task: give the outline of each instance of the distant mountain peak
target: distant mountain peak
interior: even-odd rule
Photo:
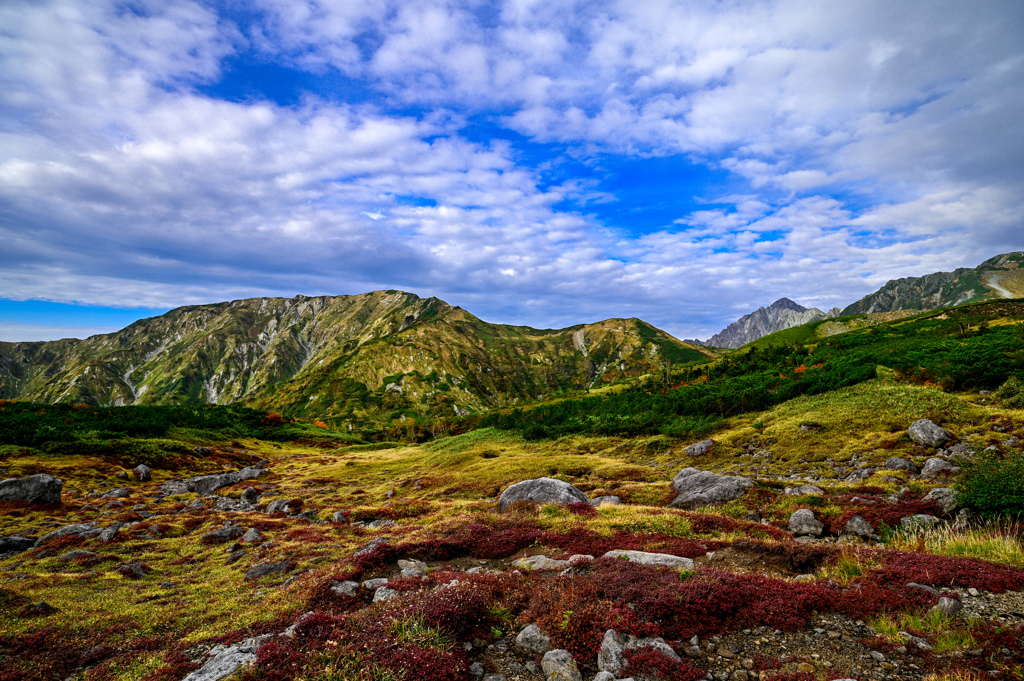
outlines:
[[[802,306],[787,297],[784,297],[777,300],[766,309],[773,310],[786,309],[801,313],[806,312],[808,308]]]
[[[771,333],[814,321],[838,316],[839,311],[836,307],[826,313],[816,308],[806,308],[783,296],[767,307],[762,307],[749,314],[744,316],[707,340],[704,344],[708,346],[730,348],[737,348]]]

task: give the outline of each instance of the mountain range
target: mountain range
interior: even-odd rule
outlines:
[[[841,310],[837,307],[825,312],[815,308],[805,308],[787,298],[779,299],[767,307],[762,307],[734,322],[706,341],[693,340],[689,342],[707,346],[735,349],[769,334],[811,322],[843,316],[889,313],[907,310],[928,310],[996,299],[1024,297],[1024,252],[1013,252],[994,257],[973,268],[960,268],[950,272],[938,272],[923,276],[890,280],[880,289]]]
[[[714,359],[719,353],[711,347],[736,348],[774,332],[825,319],[927,309],[1000,298],[1024,297],[1024,251],[994,257],[975,268],[895,280],[843,310],[806,309],[786,297],[746,315],[704,343],[681,341],[639,319],[614,319],[553,330],[488,323],[439,299],[392,290],[349,296],[258,298],[178,308],[158,317],[141,320],[116,333],[48,342],[0,343],[0,398],[46,402],[72,402],[106,406],[168,404],[188,402],[247,405],[305,419],[322,419],[337,427],[357,429],[383,424],[411,424],[424,417],[435,420],[483,410],[507,407],[661,372],[672,365]],[[871,321],[866,318],[836,323],[835,334]]]
[[[372,424],[413,422],[418,416],[451,417],[478,410],[503,407],[652,373],[670,365],[711,358],[713,352],[676,339],[638,319],[612,319],[553,331],[486,323],[466,311],[439,300],[391,290],[351,296],[260,298],[178,308],[158,317],[141,320],[116,333],[48,342],[0,343],[0,398],[48,402],[74,402],[104,406],[162,404],[181,402],[238,403],[357,429]]]

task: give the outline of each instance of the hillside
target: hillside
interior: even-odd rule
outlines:
[[[828,363],[872,368],[858,383],[787,396],[788,384],[778,379],[774,404],[728,411],[700,444],[690,437],[579,433],[530,440],[513,429],[486,428],[425,443],[362,443],[346,433],[284,422],[238,406],[203,405],[113,408],[0,401],[0,516],[0,679],[7,681],[236,681],[480,681],[492,673],[510,681],[629,678],[651,681],[828,681],[974,681],[1021,678],[1024,668],[1024,548],[1019,517],[985,520],[977,514],[994,500],[1004,512],[1024,498],[1024,391],[939,390],[934,384],[957,347],[958,361],[982,358],[991,373],[966,365],[958,380],[998,384],[1020,366],[1020,343],[1004,342],[1023,327],[1024,303],[985,303],[851,331],[805,346],[741,351],[707,368],[704,378],[676,388],[654,378],[628,392],[656,397],[760,376],[760,367],[813,382],[824,367],[802,366],[819,347],[842,349]],[[541,480],[574,491],[574,502],[526,499],[502,509],[500,498],[518,482]],[[12,498],[10,490],[32,475],[54,475],[63,482],[46,504]],[[696,472],[727,488],[678,502]],[[913,426],[929,418],[940,441],[924,441]],[[968,334],[950,331],[967,319],[989,321]],[[614,395],[559,403],[616,402]],[[923,378],[905,369],[922,366],[938,373]]]
[[[928,310],[987,300],[1024,297],[1024,250],[995,256],[974,268],[960,268],[950,272],[938,272],[923,276],[898,279],[887,282],[882,288],[847,307],[842,311],[843,315],[911,310]]]
[[[341,428],[354,430],[386,423],[410,424],[422,417],[437,419],[539,399],[569,390],[580,390],[661,370],[668,365],[708,359],[710,352],[677,340],[637,319],[614,319],[555,331],[491,324],[435,298],[424,299],[399,291],[379,291],[362,295],[329,297],[261,298],[178,308],[158,317],[142,320],[116,333],[78,340],[32,343],[0,343],[0,397],[45,402],[75,402],[105,406],[186,403],[242,404],[277,411],[287,416],[322,419]]]

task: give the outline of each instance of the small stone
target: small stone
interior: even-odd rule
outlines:
[[[856,536],[865,539],[872,539],[876,537],[874,530],[869,522],[859,515],[854,515],[849,519],[844,528],[843,535]]]
[[[582,677],[574,659],[568,651],[560,649],[547,651],[544,656],[542,662],[542,668],[547,681],[582,681]]]
[[[265,537],[258,528],[252,527],[241,536],[241,541],[250,543],[263,541]]]
[[[713,449],[715,443],[712,439],[707,439],[690,445],[684,449],[684,453],[688,456],[694,457],[698,457],[706,455]]]
[[[340,582],[334,581],[332,582],[331,591],[338,595],[349,596],[356,596],[358,593],[359,586],[358,582],[348,580]]]
[[[243,493],[242,492],[241,498],[244,502],[250,505],[255,505],[258,500],[259,494],[258,490],[253,487],[247,487]]]
[[[954,466],[944,459],[937,457],[928,458],[921,472],[921,476],[925,478],[934,478],[956,472],[960,469]]]
[[[375,603],[390,600],[399,596],[400,592],[392,588],[385,586],[381,586],[374,591],[374,595],[372,601]]]
[[[520,558],[513,562],[513,566],[525,570],[548,571],[557,570],[563,570],[571,566],[568,561],[555,560],[543,555],[536,555]]]
[[[116,488],[118,489],[111,490],[105,493],[100,496],[101,499],[121,498],[125,498],[130,497],[130,493],[127,489],[123,488]]]
[[[144,464],[140,464],[133,469],[133,471],[138,480],[142,482],[146,482],[151,480],[151,471],[149,467]]]
[[[429,567],[424,562],[413,559],[398,559],[398,565],[401,570],[410,570],[419,575],[425,575],[429,573]]]
[[[948,516],[956,511],[959,507],[956,500],[956,494],[955,490],[948,488],[933,488],[924,498],[924,500],[930,500],[935,502],[940,508],[943,514]]]
[[[48,616],[57,613],[58,610],[44,601],[40,601],[24,608],[19,614],[23,617],[37,617]]]
[[[815,518],[813,511],[810,509],[804,508],[796,511],[791,515],[788,524],[789,530],[796,536],[812,536],[816,537],[821,536],[824,529],[824,524]]]
[[[244,532],[240,526],[234,525],[228,525],[219,529],[208,532],[201,536],[202,543],[219,543],[243,536]]]
[[[533,623],[524,628],[518,635],[515,640],[516,645],[528,652],[538,656],[543,655],[552,649],[550,638],[541,630],[537,624]]]
[[[917,444],[927,447],[940,447],[954,438],[952,433],[927,419],[920,419],[911,424],[907,431],[909,437]]]
[[[281,573],[286,572],[292,568],[294,564],[290,561],[284,561],[280,562],[259,564],[249,569],[243,578],[249,580],[258,579],[271,574]]]
[[[485,670],[484,666],[479,662],[475,662],[469,666],[469,670],[470,674],[475,677],[479,678],[484,676]]]
[[[595,676],[592,681],[615,681],[615,676],[609,672],[605,671],[599,671]]]
[[[937,605],[932,608],[930,612],[947,616],[953,616],[960,612],[963,608],[963,606],[959,600],[947,597],[941,597]]]
[[[969,595],[973,597],[977,597],[981,595],[979,590],[975,588],[971,587],[967,591]]]
[[[380,587],[387,584],[389,582],[388,578],[376,578],[374,579],[366,580],[361,584],[362,588],[369,590],[375,590]]]

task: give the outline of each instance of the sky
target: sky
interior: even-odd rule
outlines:
[[[177,306],[259,296],[338,295],[393,288],[441,298],[488,321],[551,328],[615,317],[639,317],[681,338],[706,338],[747,312],[785,296],[809,307],[844,307],[892,279],[969,266],[1024,246],[1024,4],[1018,0],[601,1],[273,0],[182,1],[4,0],[0,5],[0,340],[43,340],[108,332]]]

